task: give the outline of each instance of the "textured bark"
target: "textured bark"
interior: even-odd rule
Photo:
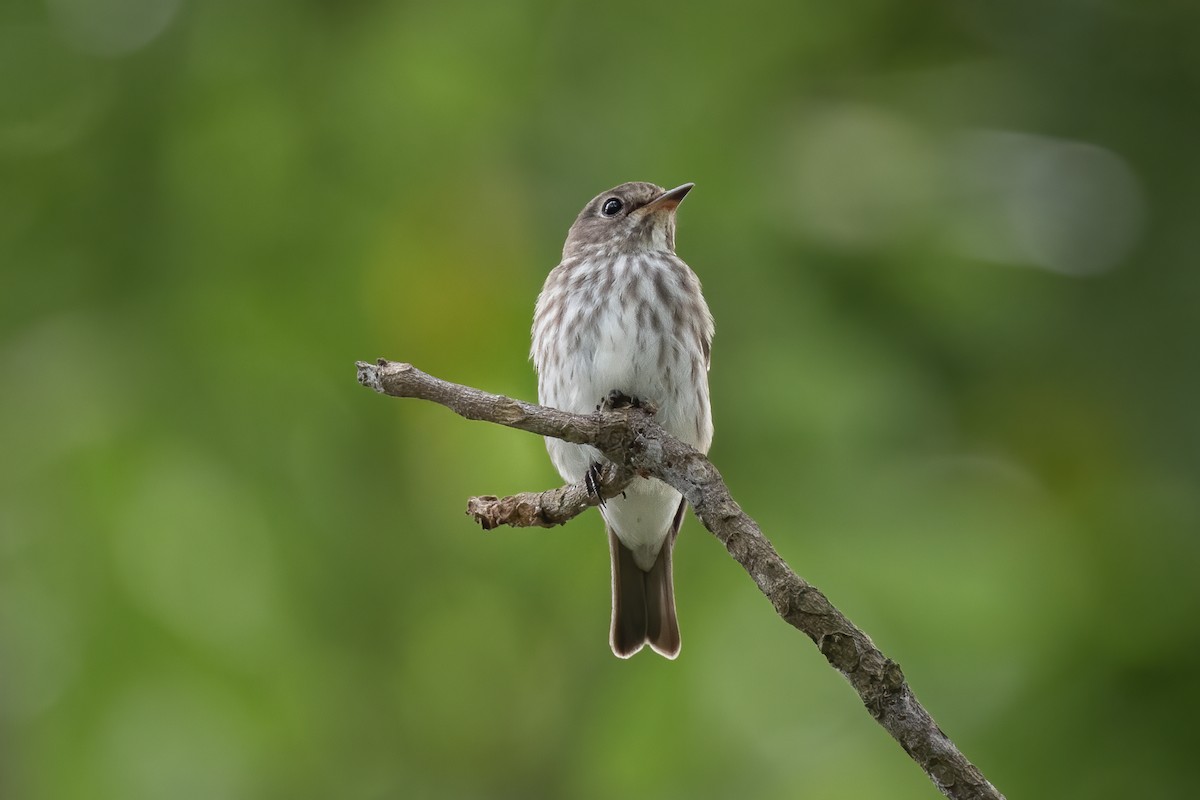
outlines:
[[[611,466],[606,470],[599,487],[599,495],[591,493],[583,484],[573,484],[541,492],[526,492],[501,498],[494,496],[477,496],[469,499],[467,511],[485,531],[504,525],[515,527],[552,527],[562,525],[588,508],[620,494],[634,477],[633,472]]]
[[[883,654],[865,634],[828,601],[822,593],[790,569],[752,519],[733,500],[718,470],[703,454],[667,434],[644,409],[623,409],[584,415],[571,414],[440,380],[405,364],[381,360],[374,364],[358,362],[358,382],[390,396],[432,400],[469,419],[483,420],[566,441],[595,446],[621,469],[606,474],[601,493],[608,498],[617,494],[633,474],[653,476],[673,486],[684,495],[705,527],[723,543],[730,554],[748,573],[784,620],[808,636],[829,662],[849,681],[874,719],[890,733],[945,796],[958,800],[1003,798],[1002,794],[969,762],[916,699],[899,666]],[[581,486],[569,486],[548,492],[520,494],[509,498],[473,497],[468,510],[486,529],[500,524],[545,526],[561,524],[596,503]]]

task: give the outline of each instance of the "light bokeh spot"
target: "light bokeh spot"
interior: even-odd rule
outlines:
[[[171,676],[154,676],[116,696],[96,742],[97,772],[112,794],[101,794],[130,800],[156,800],[169,797],[178,800],[208,800],[215,797],[230,800],[252,797],[249,752],[252,748],[244,717],[233,700],[204,683]]]
[[[180,10],[182,0],[45,0],[58,29],[65,40],[82,52],[102,56],[119,56],[131,53],[143,48],[164,32]]]
[[[1116,153],[1093,144],[1022,133],[986,130],[965,132],[950,150],[958,202],[948,208],[957,247],[966,255],[1006,263],[1024,263],[1071,276],[1096,275],[1115,268],[1128,255],[1140,236],[1146,212],[1140,185],[1129,164]]]
[[[183,635],[203,645],[209,645],[238,662],[252,662],[278,639],[280,620],[277,569],[265,519],[254,498],[241,491],[226,468],[208,461],[192,451],[178,450],[161,453],[145,467],[139,489],[128,504],[114,542],[118,571],[128,592],[149,611]]]
[[[785,182],[795,187],[788,217],[821,242],[844,247],[867,248],[883,246],[912,231],[925,220],[941,172],[936,150],[928,134],[904,116],[876,106],[846,105],[808,111],[789,149],[790,173]]]
[[[44,712],[53,706],[78,671],[80,650],[79,626],[62,600],[29,579],[9,576],[0,589],[0,676],[0,717],[25,718]]]

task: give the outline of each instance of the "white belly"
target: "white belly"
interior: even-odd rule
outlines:
[[[657,262],[637,262],[636,270],[626,261],[613,288],[602,297],[589,296],[594,302],[575,302],[573,314],[562,314],[554,326],[534,324],[534,356],[547,351],[539,342],[539,336],[577,342],[565,333],[583,328],[576,347],[555,350],[555,357],[539,364],[539,396],[542,404],[577,413],[591,413],[612,389],[656,404],[658,421],[670,434],[706,452],[712,438],[708,395],[706,355],[690,329],[676,330],[664,320],[675,318],[664,313],[662,324],[649,325],[640,306],[653,299],[653,271]],[[637,478],[627,489],[624,496],[608,500],[601,513],[616,535],[632,551],[640,568],[650,569],[670,529],[681,495],[658,480]],[[603,459],[595,449],[548,438],[547,446],[554,465],[566,481],[581,482],[590,464]],[[570,294],[572,287],[565,284],[556,291]]]

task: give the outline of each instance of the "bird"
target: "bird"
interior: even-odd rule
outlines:
[[[670,434],[706,454],[714,437],[708,379],[714,323],[696,273],[675,253],[676,210],[695,184],[686,183],[669,190],[648,182],[625,182],[596,196],[585,205],[568,231],[560,262],[549,273],[535,305],[530,356],[537,370],[539,403],[572,413],[592,413],[602,404],[650,404],[656,409],[656,420]],[[687,503],[678,491],[655,478],[635,477],[622,494],[599,504],[607,532],[611,561],[612,599],[610,646],[616,656],[629,659],[646,645],[669,660],[678,657],[681,645],[674,594],[671,556]],[[565,481],[596,487],[596,477],[607,462],[596,448],[547,437],[546,444],[552,463]]]

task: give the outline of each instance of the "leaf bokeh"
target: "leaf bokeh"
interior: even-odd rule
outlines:
[[[680,211],[679,252],[699,273],[718,324],[711,377],[717,433],[712,455],[737,497],[786,557],[902,664],[918,695],[960,747],[1009,796],[1176,796],[1191,788],[1189,736],[1197,707],[1200,439],[1194,242],[1200,55],[1191,39],[1200,11],[1181,3],[743,4],[422,3],[141,0],[18,0],[0,10],[0,484],[0,796],[18,798],[737,797],[930,798],[934,791],[806,640],[784,627],[719,545],[689,520],[676,556],[683,657],[618,661],[607,652],[607,544],[594,514],[560,530],[479,532],[462,512],[466,496],[556,485],[541,443],[531,436],[464,422],[438,408],[381,400],[353,383],[353,361],[384,355],[480,388],[533,399],[537,388],[526,356],[533,301],[577,210],[599,190],[626,180],[698,184]]]

